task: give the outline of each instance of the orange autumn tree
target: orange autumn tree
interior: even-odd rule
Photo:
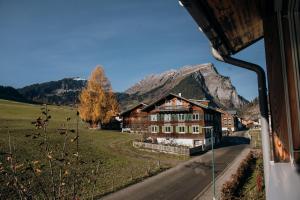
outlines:
[[[108,123],[116,115],[119,110],[119,106],[117,102],[113,92],[109,81],[105,75],[104,70],[101,66],[97,66],[93,71],[87,83],[87,85],[82,91],[79,98],[80,100],[79,111],[81,119],[89,123],[91,127],[95,127],[99,126],[101,129],[101,124]]]

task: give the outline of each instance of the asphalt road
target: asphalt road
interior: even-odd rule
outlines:
[[[212,154],[210,150],[209,152],[196,156],[190,160],[151,178],[149,178],[142,182],[131,186],[117,192],[104,197],[101,199],[110,200],[154,200],[158,199],[169,200],[189,200],[194,198],[210,184],[212,179],[212,169],[211,160]],[[234,159],[243,149],[248,147],[249,140],[244,137],[245,132],[238,132],[234,136],[224,137],[222,146],[219,146],[215,151],[215,164],[216,176],[222,172]]]

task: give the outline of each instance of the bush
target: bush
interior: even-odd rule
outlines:
[[[241,162],[236,174],[232,175],[232,177],[230,181],[226,182],[223,186],[221,193],[221,195],[222,199],[227,200],[235,199],[239,199],[240,191],[243,186],[247,180],[250,176],[253,170],[252,168],[253,164],[255,164],[257,157],[257,155],[252,152],[250,152],[245,159]]]

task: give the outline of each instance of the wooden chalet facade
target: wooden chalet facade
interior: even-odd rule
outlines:
[[[147,117],[147,113],[143,112],[142,109],[147,105],[143,103],[141,103],[121,113],[120,115],[122,119],[122,123],[121,128],[122,128],[122,132],[126,132],[143,133],[147,131],[147,127],[145,121],[146,123]]]
[[[239,130],[239,121],[237,116],[236,113],[232,112],[224,111],[220,111],[222,112],[221,116],[222,126],[222,131],[228,131],[233,132]]]
[[[170,94],[162,98],[147,106],[142,110],[148,114],[146,124],[148,128],[147,137],[152,139],[155,142],[162,144],[170,144],[187,146],[192,147],[202,146],[203,150],[211,144],[211,131],[212,129],[217,142],[219,142],[222,136],[221,125],[221,113],[215,109],[204,104],[202,104],[196,101],[186,99],[178,95]]]

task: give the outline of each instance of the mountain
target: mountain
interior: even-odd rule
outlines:
[[[198,65],[183,67],[177,70],[171,70],[158,74],[148,76],[122,93],[117,94],[119,100],[122,108],[127,108],[138,102],[142,101],[148,103],[169,93],[181,93],[183,97],[193,99],[201,99],[205,98],[221,107],[239,109],[249,102],[238,94],[229,77],[222,76],[211,63]]]
[[[245,119],[248,119],[255,120],[259,119],[260,112],[259,105],[258,97],[257,97],[254,99],[243,107],[244,108],[240,109],[239,116],[240,116]]]
[[[151,74],[123,92],[116,93],[116,96],[121,106],[122,111],[140,102],[148,103],[169,93],[181,93],[183,97],[191,99],[208,99],[214,104],[227,109],[240,109],[249,102],[238,94],[229,77],[222,76],[211,63],[192,66],[186,66],[176,70],[173,69],[159,74]],[[18,93],[24,98],[33,102],[63,105],[71,105],[78,101],[78,96],[83,87],[85,87],[87,80],[79,78],[65,78],[61,80],[31,85],[18,89]],[[111,87],[110,82],[108,81],[104,85],[105,89]]]
[[[55,104],[59,105],[64,104],[70,105],[76,103],[74,102],[78,102],[78,96],[83,87],[85,86],[87,81],[85,79],[77,78],[64,78],[64,79],[56,81],[52,81],[43,83],[30,85],[22,88],[18,89],[18,92],[27,99],[35,102],[42,103]]]
[[[13,100],[13,101],[26,102],[32,102],[30,101],[29,101],[22,95],[14,88],[9,86],[0,86],[0,99]]]

